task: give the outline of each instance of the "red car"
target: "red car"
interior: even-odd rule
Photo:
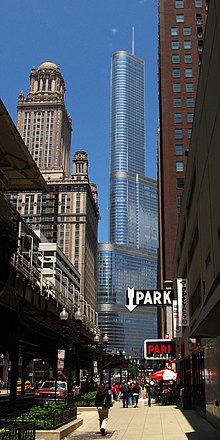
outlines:
[[[67,382],[63,381],[60,381],[48,380],[43,383],[41,387],[35,391],[35,401],[38,403],[44,403],[48,401],[55,401],[58,403],[66,403],[67,399],[68,391],[67,386]]]

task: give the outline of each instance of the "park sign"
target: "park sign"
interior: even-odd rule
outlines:
[[[133,288],[128,288],[127,292],[126,293],[126,303],[125,307],[131,312],[138,306],[172,306],[172,302],[174,298],[174,291],[173,289],[167,290],[136,290]]]
[[[168,339],[152,339],[150,340],[145,340],[144,343],[144,355],[145,359],[162,360],[166,360],[170,358],[168,357],[175,357],[175,344],[174,340]]]

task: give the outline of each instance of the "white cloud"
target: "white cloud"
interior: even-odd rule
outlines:
[[[117,31],[117,28],[112,28],[111,31],[113,33],[117,33],[118,29]]]
[[[141,0],[138,2],[142,5],[146,4],[148,0]]]

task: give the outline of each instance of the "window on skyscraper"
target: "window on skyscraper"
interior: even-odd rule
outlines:
[[[184,162],[182,161],[177,161],[176,164],[176,172],[183,172],[184,170]]]
[[[192,63],[192,55],[190,54],[185,54],[184,57],[184,62],[187,63]]]
[[[177,195],[177,206],[180,207],[181,207],[182,203],[182,195]]]
[[[171,30],[171,35],[174,36],[178,36],[178,32],[179,34],[178,29],[177,27],[172,27]]]
[[[176,17],[176,22],[179,23],[183,23],[184,21],[184,14],[177,14]]]
[[[191,28],[189,27],[184,27],[183,30],[183,34],[184,36],[188,36],[191,35]]]
[[[187,77],[188,78],[193,76],[192,72],[192,68],[186,68],[185,71],[185,77]]]
[[[184,0],[176,0],[176,8],[184,8]]]
[[[189,50],[191,49],[191,40],[184,40],[184,49]]]
[[[194,97],[189,97],[188,99],[187,97],[186,104],[187,102],[187,107],[194,107]]]
[[[180,61],[180,57],[179,54],[174,54],[176,55],[172,55],[172,63],[177,63],[177,65]]]
[[[181,84],[179,83],[174,83],[173,86],[173,92],[181,92]]]
[[[178,40],[174,40],[173,42],[172,40],[171,48],[174,50],[178,50],[179,48],[179,41]]]
[[[195,0],[195,4],[196,8],[198,8],[202,7],[202,0]]]
[[[172,74],[173,78],[179,78],[180,76],[180,69],[179,68],[176,68],[172,69]]]
[[[184,187],[184,178],[177,178],[176,181],[176,188],[179,189],[183,189]]]
[[[193,83],[189,82],[191,83],[186,83],[186,92],[193,92],[194,90],[194,88]]]
[[[202,23],[202,14],[196,14],[197,25],[201,25]]]
[[[194,113],[187,113],[187,121],[188,123],[192,123],[193,121],[193,119]]]
[[[182,123],[182,114],[180,113],[174,113],[174,123]]]
[[[176,109],[176,107],[181,107],[182,103],[181,98],[174,98],[173,101],[173,105]]]
[[[175,139],[182,139],[182,129],[178,128],[179,129],[175,129]]]
[[[178,144],[175,146],[176,152],[176,156],[180,156],[183,155],[183,145],[182,144]]]

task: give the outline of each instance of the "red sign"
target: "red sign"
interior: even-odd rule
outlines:
[[[146,340],[145,343],[145,358],[149,358],[166,359],[171,356],[175,358],[175,342],[171,340],[165,339],[163,340]]]

